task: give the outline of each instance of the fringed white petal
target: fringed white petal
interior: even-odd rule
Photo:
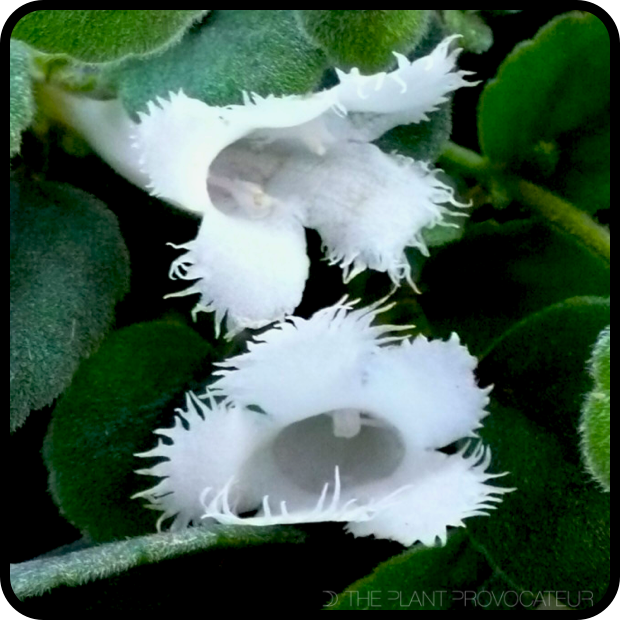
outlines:
[[[279,129],[296,128],[320,116],[332,108],[335,103],[334,95],[330,90],[301,96],[296,95],[277,97],[273,95],[262,97],[254,93],[244,93],[244,106],[238,106],[233,105],[225,108],[234,115],[231,119],[244,124],[247,128],[246,135],[252,131],[259,131],[263,129]]]
[[[332,113],[326,120],[328,130],[339,140],[373,141],[394,127],[429,120],[428,114],[437,110],[440,105],[448,100],[448,94],[462,87],[473,86],[477,83],[465,81],[468,72],[455,70],[461,49],[450,50],[451,43],[459,36],[452,36],[441,42],[430,55],[411,62],[403,55],[397,53],[398,68],[392,72],[363,76],[356,68],[349,73],[337,72],[341,83],[333,89],[340,106],[349,113],[345,118]]]
[[[54,88],[48,90],[56,113],[64,123],[79,133],[102,158],[120,174],[132,183],[144,189],[148,186],[149,178],[142,170],[139,154],[132,145],[131,135],[136,126],[127,113],[119,100],[101,101],[75,95]]]
[[[445,216],[453,211],[449,207],[464,207],[455,200],[453,190],[439,179],[437,170],[431,170],[428,165],[401,156],[384,154],[377,146],[369,144],[343,143],[332,147],[322,159],[308,153],[292,158],[272,177],[267,186],[269,193],[291,205],[298,212],[304,213],[304,224],[317,230],[321,236],[331,264],[341,264],[346,282],[367,268],[388,273],[395,285],[406,279],[412,286],[410,265],[405,254],[405,247],[415,247],[424,254],[428,253],[422,234],[424,229],[443,224]]]
[[[220,108],[209,106],[198,100],[188,97],[181,91],[177,93],[169,93],[169,99],[159,98],[157,102],[148,102],[148,113],[139,113],[140,124],[135,127],[133,134],[134,147],[139,153],[143,171],[150,179],[148,187],[152,194],[188,211],[202,214],[212,207],[207,191],[207,178],[209,167],[220,151],[243,135],[245,127],[231,126]]]
[[[450,50],[450,45],[458,36],[447,37],[430,55],[412,62],[402,55],[395,53],[398,63],[398,69],[388,73],[383,72],[364,77],[356,68],[348,73],[337,71],[340,84],[322,93],[323,101],[329,104],[323,113],[300,125],[284,129],[260,131],[255,134],[269,142],[276,140],[303,144],[311,153],[322,156],[336,144],[349,141],[360,142],[372,142],[396,126],[429,121],[429,114],[437,110],[441,104],[447,102],[449,94],[463,87],[475,86],[478,82],[470,82],[465,79],[471,72],[457,70],[457,59],[462,49]]]
[[[261,527],[278,525],[335,522],[348,523],[346,522],[364,523],[372,520],[375,516],[391,506],[392,498],[386,498],[382,501],[370,502],[361,506],[354,498],[346,500],[342,496],[342,482],[338,468],[336,468],[333,482],[325,484],[319,496],[306,494],[305,501],[275,500],[268,495],[264,496],[260,509],[255,516],[241,517],[230,508],[230,500],[231,484],[222,490],[205,508],[203,519],[213,519],[222,524]],[[274,490],[280,497],[284,496],[279,486],[274,484]]]
[[[157,103],[151,101],[148,105],[148,113],[139,113],[141,123],[133,129],[133,142],[139,154],[143,171],[150,179],[149,188],[153,194],[183,209],[202,214],[212,207],[207,190],[207,179],[211,165],[220,152],[230,145],[257,130],[292,126],[305,123],[324,112],[331,105],[329,97],[320,94],[308,97],[261,98],[256,95],[246,95],[245,105],[235,105],[224,107],[210,106],[179,91],[169,94],[169,99],[158,98]]]
[[[390,539],[407,546],[420,542],[428,546],[434,546],[438,539],[442,545],[447,541],[447,527],[464,527],[464,519],[476,516],[489,516],[487,511],[495,509],[504,494],[515,490],[494,486],[488,482],[503,475],[487,474],[491,459],[491,452],[481,445],[468,457],[464,452],[449,456],[439,452],[417,452],[412,450],[398,472],[389,480],[381,480],[357,489],[360,502],[383,495],[391,489],[401,489],[389,508],[380,512],[370,521],[349,523],[347,530],[357,537],[373,536],[379,539]]]
[[[271,96],[263,98],[255,94],[249,96],[244,93],[246,104],[245,110],[249,117],[249,122],[253,122],[253,131],[248,134],[250,139],[258,144],[267,145],[276,142],[286,145],[302,145],[313,153],[322,154],[325,148],[323,141],[331,142],[331,136],[327,134],[320,119],[337,104],[336,95],[334,89],[312,94],[303,97],[297,96],[277,97]]]
[[[199,294],[200,298],[194,312],[214,312],[217,334],[224,317],[229,337],[246,328],[256,329],[278,320],[293,312],[301,300],[309,269],[309,260],[306,254],[306,242],[303,227],[294,218],[288,219],[277,209],[268,217],[255,220],[227,216],[215,211],[205,216],[196,239],[182,246],[174,246],[188,251],[172,263],[170,277],[195,281],[189,289],[171,296]]]
[[[220,494],[232,477],[236,476],[248,456],[271,432],[268,419],[238,407],[218,405],[212,397],[197,398],[193,393],[188,393],[185,410],[177,410],[178,416],[174,428],[156,430],[155,433],[172,441],[171,446],[161,441],[155,449],[137,456],[144,458],[162,457],[166,460],[148,469],[137,470],[138,474],[164,478],[156,486],[134,496],[149,501],[150,507],[163,512],[158,527],[168,518],[175,517],[173,528],[180,529],[194,523],[199,523],[204,511],[204,502]],[[237,485],[233,491],[229,491],[229,503],[241,512],[258,508],[262,499],[246,486]]]
[[[348,531],[359,537],[373,536],[379,539],[394,540],[408,547],[418,542],[430,546],[435,545],[438,540],[445,545],[448,527],[465,527],[464,520],[475,516],[485,516],[501,502],[503,495],[514,490],[493,485],[490,481],[505,476],[488,473],[491,457],[490,451],[481,445],[467,456],[464,451],[451,456],[436,452],[410,452],[396,472],[389,476],[378,478],[369,483],[361,484],[342,474],[339,467],[335,467],[335,476],[316,488],[314,493],[295,485],[282,467],[274,466],[273,454],[263,453],[262,457],[245,465],[246,485],[264,493],[260,508],[254,516],[241,516],[239,510],[234,508],[234,497],[237,481],[232,481],[204,505],[203,519],[213,519],[222,524],[261,527],[276,525],[328,522],[346,522]],[[371,458],[375,455],[360,454],[360,460]],[[295,462],[289,462],[292,468],[296,468]]]
[[[164,478],[153,488],[138,494],[163,513],[158,524],[174,516],[174,528],[211,518],[221,523],[254,526],[334,521],[346,522],[353,535],[390,539],[409,546],[419,541],[429,546],[446,540],[448,527],[461,527],[465,518],[486,515],[509,490],[489,483],[500,476],[488,473],[491,456],[482,444],[449,456],[433,448],[474,434],[485,414],[488,391],[477,388],[474,377],[475,361],[454,337],[448,342],[429,342],[422,337],[396,346],[398,327],[372,325],[383,302],[359,310],[345,300],[304,320],[294,316],[251,342],[248,353],[226,361],[217,381],[202,398],[190,394],[175,428],[156,431],[171,441],[139,457],[163,457],[167,460],[139,473]]]
[[[320,311],[308,320],[296,317],[280,323],[248,345],[249,352],[229,360],[225,364],[226,370],[219,372],[221,377],[213,386],[233,401],[245,405],[256,405],[277,418],[279,424],[286,425],[305,418],[341,408],[364,406],[362,390],[370,354],[380,346],[392,340],[391,334],[400,329],[393,326],[372,326],[375,316],[384,309],[377,305],[355,310],[352,304],[344,301],[334,306]]]
[[[436,340],[430,341],[421,335],[412,341],[405,340],[400,345],[383,349],[373,359],[368,368],[366,389],[367,409],[399,428],[409,445],[419,449],[439,449],[465,437],[473,437],[482,424],[481,420],[489,414],[484,410],[489,402],[490,388],[482,389],[477,386],[475,372],[477,361],[460,342],[454,334],[447,342]]]

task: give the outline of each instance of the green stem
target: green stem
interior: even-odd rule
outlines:
[[[490,163],[487,159],[475,152],[451,142],[450,141],[440,158],[439,164],[453,169],[467,177],[474,177],[480,180],[488,175],[491,171]]]
[[[589,248],[603,257],[606,261],[610,263],[610,234],[608,230],[598,224],[586,213],[548,191],[534,184],[519,178],[510,185],[512,195],[522,203],[532,208],[553,225],[563,231],[576,237]]]
[[[439,163],[447,168],[476,179],[485,186],[491,179],[508,192],[511,198],[530,208],[549,222],[553,226],[577,238],[585,245],[609,262],[610,258],[610,235],[608,230],[598,224],[587,214],[549,191],[518,177],[507,176],[502,170],[493,166],[487,159],[475,152],[450,142],[441,157]]]

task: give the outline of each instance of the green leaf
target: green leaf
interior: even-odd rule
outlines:
[[[326,63],[324,55],[307,42],[300,30],[292,10],[224,10],[214,12],[205,26],[187,34],[180,44],[161,54],[143,59],[131,59],[113,72],[112,79],[117,81],[120,98],[130,112],[144,111],[146,104],[158,96],[166,97],[170,91],[176,92],[182,89],[188,96],[202,100],[212,105],[225,105],[242,102],[242,91],[255,92],[262,96],[306,93],[313,90],[322,78]]]
[[[600,335],[596,344],[590,364],[590,373],[594,383],[594,388],[587,397],[583,410],[581,429],[583,455],[589,471],[606,491],[610,491],[610,344],[610,329],[606,328]]]
[[[151,566],[151,577],[155,571],[164,572],[170,569],[170,561],[183,556],[190,558],[202,552],[223,549],[230,551],[235,548],[260,546],[267,544],[299,544],[304,539],[301,534],[289,528],[248,528],[219,526],[212,529],[207,527],[191,528],[179,533],[156,534],[100,545],[66,554],[34,560],[20,564],[10,566],[11,585],[16,596],[21,600],[45,595],[52,590],[64,590],[93,582],[110,581],[108,587],[115,585],[113,577],[126,573],[130,579],[140,574],[139,567]],[[208,554],[197,556],[206,563],[210,560]],[[151,593],[152,599],[157,597],[156,591]]]
[[[401,154],[419,161],[434,162],[442,153],[452,131],[452,101],[441,105],[437,111],[429,114],[429,120],[421,123],[398,126],[388,132],[375,142],[385,152],[397,151]]]
[[[338,596],[326,610],[447,610],[463,604],[463,593],[467,590],[475,589],[476,584],[487,578],[492,571],[485,557],[473,548],[465,530],[461,529],[452,533],[445,547],[428,548],[419,547],[398,556],[381,565],[369,576],[356,583]]]
[[[134,455],[154,448],[158,442],[153,430],[169,426],[174,415],[174,407],[182,405],[185,391],[207,378],[211,370],[212,348],[189,327],[176,323],[156,322],[134,325],[112,334],[94,355],[81,366],[68,390],[60,400],[54,412],[44,451],[44,457],[50,473],[50,491],[67,519],[93,540],[105,541],[154,532],[159,515],[145,508],[143,501],[131,499],[134,494],[153,485],[154,479],[136,474],[135,470],[144,467],[144,463]]]
[[[155,617],[174,617],[180,610],[203,609],[210,597],[233,602],[236,611],[251,612],[274,601],[283,609],[291,609],[303,602],[304,609],[319,611],[330,598],[324,591],[342,591],[349,584],[367,574],[381,562],[403,549],[400,545],[367,539],[354,539],[343,534],[341,525],[305,526],[302,531],[296,528],[261,528],[208,526],[101,545],[81,552],[72,545],[42,558],[45,563],[33,562],[11,567],[12,586],[24,599],[18,610],[31,618],[46,617],[71,610],[71,614],[117,612],[122,618],[131,613],[142,614],[153,611]]]
[[[571,297],[592,295],[608,297],[610,293],[610,274],[609,265],[569,236],[551,229],[535,221],[515,221],[500,225],[490,222],[472,226],[461,241],[444,247],[434,252],[425,266],[419,284],[424,291],[419,300],[437,337],[447,337],[453,331],[459,334],[475,354],[482,353],[509,328],[532,313]]]
[[[526,593],[520,590],[507,580],[501,572],[496,570],[487,581],[484,582],[471,597],[468,603],[470,607],[474,606],[479,610],[489,611],[502,610],[524,610],[538,606],[537,597],[542,601],[543,597],[536,596],[532,593]]]
[[[454,226],[436,226],[432,228],[423,230],[422,234],[424,241],[429,248],[435,248],[453,243],[461,239],[464,234],[464,224],[463,220],[457,217],[446,216],[443,222],[452,224]]]
[[[492,345],[479,364],[478,375],[483,384],[495,384],[494,397],[505,405],[519,408],[538,424],[561,437],[566,450],[566,458],[577,466],[580,458],[578,430],[584,395],[592,389],[592,381],[586,369],[591,353],[592,344],[602,330],[610,321],[610,300],[598,297],[577,297],[552,306],[528,317],[508,331]]]
[[[429,114],[429,121],[398,126],[386,133],[374,143],[385,152],[395,151],[419,161],[434,162],[443,152],[452,132],[452,96],[448,96],[448,101],[440,105],[436,111]],[[428,21],[426,34],[419,42],[414,51],[408,55],[411,61],[428,55],[436,48],[447,35],[443,24],[433,11]]]
[[[592,14],[575,12],[558,17],[542,29],[534,39],[519,45],[501,66],[497,78],[487,85],[481,99],[479,118],[480,139],[484,153],[497,165],[547,187],[590,213],[609,206],[610,48],[610,37],[605,25]]]
[[[604,330],[600,334],[595,346],[591,362],[591,374],[596,383],[596,387],[606,391],[610,391],[610,327]]]
[[[509,470],[510,476],[506,480],[517,488],[516,492],[509,494],[491,518],[473,520],[469,527],[472,537],[483,547],[492,563],[523,591],[536,593],[549,591],[567,593],[569,607],[588,608],[602,599],[610,585],[610,495],[603,494],[589,482],[582,469],[564,459],[565,452],[559,439],[515,409],[494,403],[490,408],[491,414],[485,421],[485,428],[480,434],[493,450],[493,468],[500,473]]]
[[[581,298],[556,305],[528,318],[499,340],[481,362],[479,369],[482,384],[495,383],[491,413],[480,432],[481,439],[492,448],[493,468],[497,473],[510,472],[504,483],[517,488],[516,492],[507,495],[491,519],[472,519],[469,528],[471,535],[485,550],[492,564],[521,589],[534,593],[550,591],[568,593],[568,607],[587,608],[601,600],[610,585],[610,496],[601,492],[588,476],[580,459],[578,436],[579,414],[588,377],[584,369],[592,340],[609,321],[610,303],[603,299]]]
[[[395,61],[393,52],[408,53],[412,51],[427,32],[430,15],[430,10],[298,10],[298,14],[302,25],[309,38],[314,44],[323,49],[333,64],[342,69],[358,68],[365,73],[374,73],[386,68]]]
[[[52,54],[66,54],[81,61],[96,63],[112,61],[136,54],[148,54],[162,49],[177,42],[189,27],[206,14],[207,10],[36,10],[29,13],[18,22],[12,33],[12,37],[25,41],[37,50]]]
[[[452,33],[461,35],[460,44],[465,50],[473,53],[480,54],[486,52],[492,47],[494,40],[493,31],[477,13],[477,11],[453,10],[444,10],[444,17],[448,30]]]
[[[30,74],[30,55],[26,46],[15,40],[10,40],[10,158],[20,151],[22,133],[32,122],[34,115],[35,107]]]
[[[105,206],[93,197],[70,186],[29,180],[22,182],[12,178],[10,184],[10,427],[12,432],[22,425],[30,412],[48,405],[64,391],[81,361],[95,350],[112,324],[115,305],[129,289],[128,254],[115,217]]]
[[[546,180],[546,184],[577,206],[591,213],[610,208],[610,161],[611,139],[609,122],[605,122],[601,126],[567,137],[563,146],[564,150],[556,171],[551,180]]]

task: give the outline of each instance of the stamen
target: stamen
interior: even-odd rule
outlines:
[[[359,410],[353,409],[341,410],[332,413],[334,432],[334,437],[351,439],[359,435],[362,427],[362,420]]]
[[[228,193],[245,212],[256,217],[263,217],[268,214],[274,202],[272,197],[265,193],[262,187],[256,183],[240,180],[232,180],[228,178],[210,174],[208,182],[213,186],[221,189]]]
[[[359,435],[363,427],[385,428],[382,422],[371,417],[367,414],[364,414],[357,409],[344,409],[332,412],[330,412],[333,420],[334,436],[340,438],[351,439]]]

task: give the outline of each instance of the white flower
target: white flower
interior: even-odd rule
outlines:
[[[421,231],[437,225],[454,226],[443,221],[449,205],[458,206],[451,190],[427,164],[393,154],[389,155],[370,143],[397,125],[422,122],[457,88],[473,84],[464,79],[468,72],[454,70],[459,50],[450,51],[451,37],[443,41],[430,55],[413,62],[399,54],[397,70],[364,77],[357,70],[338,74],[340,85],[316,94],[275,98],[244,94],[246,104],[215,108],[178,92],[150,104],[138,123],[132,123],[119,102],[96,102],[67,98],[68,120],[86,136],[97,151],[123,175],[168,202],[203,217],[196,240],[175,247],[186,251],[172,264],[171,277],[194,281],[191,287],[178,295],[199,294],[200,300],[194,311],[214,311],[217,329],[225,317],[230,334],[245,328],[259,328],[294,312],[301,300],[308,274],[304,227],[316,229],[322,237],[330,263],[341,265],[346,281],[367,268],[387,272],[396,285],[404,279],[414,286],[404,248],[412,246],[427,254]]]
[[[419,337],[412,341],[395,335],[402,327],[372,325],[377,314],[392,306],[357,309],[345,302],[321,311],[308,320],[290,317],[250,343],[248,353],[226,361],[217,381],[202,398],[189,393],[185,410],[179,409],[175,427],[156,431],[169,439],[140,458],[165,457],[156,465],[137,473],[163,478],[155,487],[137,495],[163,513],[158,525],[174,517],[173,529],[210,519],[227,524],[264,525],[332,521],[347,522],[347,530],[355,535],[391,539],[408,546],[420,541],[428,546],[446,540],[448,526],[463,526],[466,518],[485,514],[510,490],[488,484],[496,475],[489,474],[490,451],[481,445],[466,445],[450,454],[440,450],[464,438],[475,438],[485,413],[489,391],[477,387],[474,375],[476,361],[454,335],[447,343]]]

